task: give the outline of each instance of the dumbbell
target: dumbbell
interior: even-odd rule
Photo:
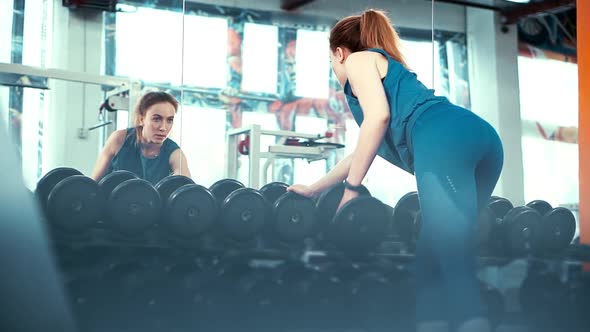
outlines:
[[[288,244],[297,244],[302,245],[304,239],[312,235],[316,229],[315,202],[310,198],[291,192],[286,191],[288,185],[281,182],[272,182],[263,186],[260,190],[268,202],[269,206],[269,218],[267,218],[267,224],[265,237],[271,242],[277,241]]]
[[[491,218],[490,229],[486,254],[493,255],[498,255],[502,256],[506,255],[504,243],[505,232],[502,223],[504,216],[514,207],[511,201],[505,198],[497,196],[491,196],[491,197],[488,203],[488,209],[491,213],[490,218]]]
[[[265,224],[268,212],[268,206],[265,198],[259,191],[252,188],[246,188],[243,184],[236,180],[232,179],[224,179],[216,182],[209,188],[220,204],[220,211],[218,217],[220,229],[224,238],[234,241],[243,242],[254,240],[263,228]]]
[[[490,237],[491,251],[501,256],[517,257],[521,257],[528,254],[534,253],[540,245],[539,241],[538,228],[542,218],[538,211],[532,208],[525,206],[520,206],[510,209],[502,219],[494,217],[495,222],[492,222],[492,227]]]
[[[417,224],[421,219],[417,217],[420,210],[420,205],[417,191],[407,192],[404,196],[403,195],[393,208],[393,214],[391,218],[392,222],[392,232],[408,245],[412,247],[415,246],[419,230],[421,225]]]
[[[192,239],[202,235],[211,228],[218,214],[218,203],[212,192],[208,188],[194,183],[193,179],[180,175],[171,175],[159,181],[155,186],[161,198],[163,211],[159,223],[170,235],[184,239]]]
[[[107,228],[115,232],[128,236],[139,235],[154,225],[158,219],[162,210],[160,204],[161,202],[159,194],[155,188],[148,182],[139,178],[137,175],[132,172],[124,170],[118,170],[105,175],[98,183],[100,197],[105,203],[106,208],[103,212],[103,222]]]
[[[132,178],[130,174],[123,172],[113,172],[103,178],[105,192],[108,193],[108,188],[115,186],[108,195],[106,206],[106,217],[104,222],[106,227],[117,233],[126,236],[139,236],[154,226],[159,219],[162,210],[160,196],[158,192],[151,183],[146,180],[137,178]]]
[[[341,209],[336,213],[336,211],[344,193],[344,183],[339,183],[324,191],[319,197],[316,205],[319,227],[324,235],[325,239],[333,244],[338,248],[351,254],[362,253],[373,250],[385,239],[390,219],[389,213],[387,207],[379,200],[371,196],[369,192],[364,186],[359,196],[343,205]]]
[[[98,183],[98,189],[100,198],[103,202],[104,206],[107,206],[107,203],[112,192],[117,186],[127,180],[140,178],[132,172],[124,170],[118,170],[110,173],[104,176]],[[108,218],[107,210],[105,209],[102,213],[101,219],[105,219]]]
[[[553,208],[550,203],[543,200],[533,200],[526,205],[538,211],[542,217],[538,227],[538,242],[537,253],[542,254],[556,254],[566,249],[572,243],[576,229],[576,222],[574,214],[568,209],[563,207],[559,207]]]
[[[66,167],[60,167],[50,171],[39,180],[35,191],[35,195],[45,216],[52,225],[56,226],[59,230],[71,233],[76,233],[89,229],[87,228],[99,220],[102,206],[98,193],[98,186],[96,182],[75,169]]]
[[[393,209],[392,224],[392,232],[396,235],[412,248],[414,247],[422,224],[422,218],[418,194],[415,190],[402,196]],[[488,245],[488,241],[493,228],[494,217],[493,210],[498,210],[498,214],[504,213],[510,209],[512,205],[509,201],[499,197],[493,197],[490,201],[488,208],[482,210],[478,216],[477,239],[477,243],[480,249],[485,250]]]

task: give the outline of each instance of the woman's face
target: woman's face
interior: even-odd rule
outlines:
[[[153,105],[147,109],[145,115],[140,122],[143,127],[142,136],[148,143],[162,144],[168,136],[173,125],[174,118],[176,111],[173,105],[167,102],[162,102]]]

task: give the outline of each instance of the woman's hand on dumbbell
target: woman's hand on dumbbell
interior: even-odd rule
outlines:
[[[311,186],[300,184],[296,184],[289,186],[286,191],[291,191],[303,196],[313,198],[316,194],[316,193],[312,188]]]

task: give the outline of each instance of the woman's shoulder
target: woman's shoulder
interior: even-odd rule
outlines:
[[[126,129],[120,129],[113,132],[109,137],[105,145],[105,148],[109,148],[114,154],[118,153],[121,148],[125,145],[125,142],[129,140],[134,141],[135,139],[135,128],[130,128]]]

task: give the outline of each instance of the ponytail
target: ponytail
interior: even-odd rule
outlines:
[[[333,51],[338,47],[343,46],[347,48],[352,52],[362,51],[371,48],[377,48],[385,50],[392,58],[399,62],[407,68],[409,68],[400,50],[401,46],[400,38],[398,34],[392,26],[391,22],[384,12],[379,10],[368,9],[359,16],[350,16],[343,19],[337,23],[331,31],[330,40],[330,46]]]
[[[404,58],[400,50],[401,46],[400,38],[398,34],[392,26],[392,23],[383,11],[368,9],[360,16],[360,43],[365,48],[379,48],[384,50],[393,58],[405,66],[408,67]]]

